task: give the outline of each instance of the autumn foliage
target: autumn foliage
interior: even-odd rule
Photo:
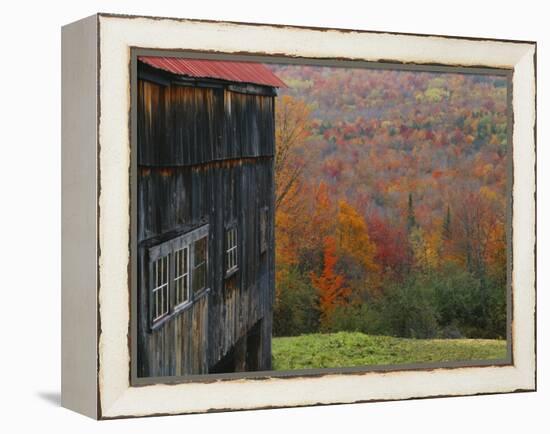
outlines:
[[[334,271],[337,260],[336,251],[336,240],[332,237],[326,237],[324,241],[324,247],[323,268],[319,277],[312,272],[311,279],[314,286],[318,291],[319,295],[319,303],[321,315],[320,319],[322,329],[326,329],[329,327],[332,314],[335,308],[339,305],[347,304],[350,293],[350,289],[345,286],[345,278]]]
[[[276,150],[276,283],[275,330],[288,334],[347,329],[415,337],[432,336],[504,337],[506,333],[506,186],[508,134],[506,81],[498,76],[314,67],[290,65],[269,65],[290,87],[280,90],[275,102]],[[285,312],[285,330],[277,328],[278,312]]]
[[[309,121],[311,110],[304,101],[287,96],[283,96],[279,99],[275,117],[277,127],[275,140],[277,145],[275,159],[275,170],[277,174],[275,201],[276,208],[286,205],[289,207],[300,192],[300,179],[304,166],[303,156],[304,146],[310,134],[311,127]]]
[[[370,240],[365,220],[355,209],[344,200],[339,201],[339,210],[337,220],[337,229],[336,233],[339,247],[342,254],[346,254],[357,261],[368,272],[377,272],[380,266],[375,262],[376,250],[375,244]]]

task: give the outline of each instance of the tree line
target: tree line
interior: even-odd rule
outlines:
[[[482,127],[487,133],[481,140],[457,137],[456,144],[438,144],[437,133],[430,137],[431,125],[424,125],[420,134],[405,119],[392,135],[387,131],[386,143],[375,133],[376,143],[368,141],[369,123],[384,122],[384,113],[341,134],[342,142],[337,144],[327,133],[328,117],[319,116],[319,110],[310,99],[282,94],[276,102],[276,297],[274,315],[274,335],[285,336],[322,332],[349,331],[417,338],[437,337],[506,338],[507,237],[506,233],[505,156],[502,147],[503,136],[491,120]],[[453,147],[463,147],[472,166],[468,172],[461,172],[448,153],[455,154]],[[485,101],[483,107],[487,119],[497,118],[501,85],[492,103]],[[389,136],[423,136],[408,142],[402,138],[399,148],[392,148]],[[422,93],[433,104],[441,104],[435,92]],[[476,110],[470,107],[466,123],[471,126]],[[443,97],[450,91],[439,83]],[[426,159],[431,146],[432,158]],[[330,78],[324,74],[324,86]],[[316,86],[313,79],[308,89]]]

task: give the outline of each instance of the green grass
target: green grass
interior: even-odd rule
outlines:
[[[330,334],[314,334],[291,337],[279,337],[273,338],[272,348],[273,360],[273,369],[282,370],[346,367],[376,365],[430,362],[504,359],[506,355],[506,341],[502,340],[472,339],[410,339],[368,335],[357,332],[341,332]]]

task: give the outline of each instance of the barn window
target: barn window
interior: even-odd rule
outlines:
[[[268,246],[268,207],[264,207],[260,209],[260,220],[259,224],[260,230],[260,254],[266,253]]]
[[[238,254],[237,245],[238,247],[237,238],[237,225],[232,225],[226,229],[225,240],[225,256],[226,272],[226,276],[230,275],[238,269]]]
[[[195,241],[193,246],[194,250],[194,258],[193,275],[192,279],[193,283],[193,293],[196,294],[205,289],[207,282],[207,237],[203,237]]]
[[[208,293],[208,238],[209,226],[207,224],[189,232],[149,248],[149,266],[150,284],[149,296],[150,322],[151,330],[156,329],[177,314],[191,306],[199,298]]]
[[[164,256],[153,262],[153,277],[154,287],[152,291],[152,302],[153,322],[156,322],[169,313],[169,286],[168,282],[169,270],[169,256]]]
[[[174,279],[175,293],[175,303],[176,307],[184,304],[190,300],[189,287],[189,249],[187,246],[175,251],[174,256],[175,275]]]

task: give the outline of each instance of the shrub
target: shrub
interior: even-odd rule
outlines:
[[[331,322],[330,331],[335,332],[343,331],[362,332],[368,334],[382,334],[379,325],[379,314],[375,309],[374,304],[360,303],[362,304],[353,304],[345,306],[340,306],[336,307],[333,313]]]
[[[491,277],[481,278],[476,277],[471,273],[458,267],[457,265],[448,264],[434,276],[435,297],[437,309],[439,313],[439,323],[442,328],[454,328],[460,331],[460,335],[471,338],[504,338],[506,334],[506,280]]]
[[[471,273],[452,264],[448,264],[434,276],[433,281],[435,289],[435,300],[437,309],[439,313],[439,322],[442,327],[448,327],[452,325],[460,329],[463,334],[467,328],[475,328],[482,319],[483,313],[483,307],[480,280],[475,278]]]
[[[438,313],[435,306],[433,289],[420,275],[406,280],[402,284],[397,283],[391,284],[386,290],[385,296],[377,302],[375,308],[378,312],[371,320],[370,326],[379,334],[385,334],[402,337],[421,338],[428,338],[436,336],[438,331]]]
[[[380,282],[383,291],[375,298],[354,284],[349,303],[335,307],[325,328],[325,332],[356,331],[368,334],[418,338],[506,338],[506,273],[478,277],[456,264],[447,263],[437,270],[412,273],[402,281],[387,278]],[[290,336],[319,332],[319,297],[310,280],[296,268],[290,268],[277,283],[277,299],[274,312],[274,336]]]
[[[506,288],[507,289],[505,275],[504,278],[500,277],[491,277],[488,281],[488,322],[487,327],[488,337],[495,338],[506,338],[507,314],[506,309],[507,305]]]
[[[274,308],[273,333],[276,336],[291,336],[316,332],[319,327],[319,320],[318,299],[316,290],[311,285],[309,278],[301,274],[297,268],[290,267],[287,271],[277,283],[277,295]]]

